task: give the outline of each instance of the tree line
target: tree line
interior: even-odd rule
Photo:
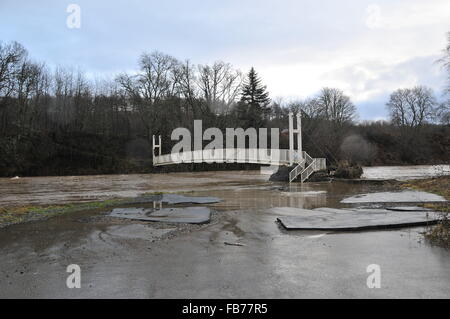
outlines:
[[[270,99],[269,93],[253,67],[247,74],[220,60],[209,65],[194,65],[189,60],[181,61],[167,54],[157,51],[142,54],[138,60],[138,72],[120,74],[109,80],[90,80],[82,71],[68,67],[51,68],[30,58],[26,49],[18,42],[0,43],[0,176],[23,175],[49,175],[143,172],[155,171],[151,163],[151,135],[161,135],[163,139],[163,152],[168,152],[174,142],[170,140],[172,129],[179,127],[192,128],[194,119],[203,119],[203,126],[223,128],[229,127],[273,127],[286,128],[288,112],[302,112],[305,149],[314,156],[327,158],[332,165],[344,160],[366,164],[437,163],[449,161],[449,102],[438,102],[433,92],[423,85],[394,91],[386,105],[390,115],[390,122],[358,123],[356,107],[344,92],[336,88],[324,88],[314,97],[285,104]],[[187,165],[181,169],[221,169],[220,165]],[[450,72],[450,40],[441,63]],[[280,146],[288,148],[287,137],[281,137]]]

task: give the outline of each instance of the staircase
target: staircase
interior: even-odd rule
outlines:
[[[300,163],[289,173],[289,181],[290,183],[298,177],[305,168],[305,159],[301,159]]]
[[[295,180],[299,175],[302,183],[308,179],[314,172],[326,169],[326,158],[313,158],[303,151],[303,158],[293,170],[289,174],[289,181],[290,183]],[[306,163],[306,168],[304,167]]]

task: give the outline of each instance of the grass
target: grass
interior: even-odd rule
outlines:
[[[450,205],[447,203],[430,203],[423,206],[440,212],[441,212],[441,220],[437,225],[429,228],[424,234],[426,239],[433,244],[448,248],[450,248]],[[450,200],[450,176],[441,176],[441,177],[419,180],[412,180],[401,184],[401,188],[409,188],[434,193],[443,196],[445,199]]]
[[[22,206],[0,207],[0,228],[10,225],[31,221],[44,219],[68,213],[108,208],[115,207],[119,205],[131,205],[135,199],[131,198],[115,198],[117,199],[112,199],[100,201],[77,203],[72,203],[60,205],[40,206],[26,205]],[[151,192],[149,193],[145,193],[139,196],[140,197],[152,196],[165,194],[165,192]]]
[[[406,182],[401,185],[404,188],[410,188],[418,190],[422,190],[440,195],[444,197],[448,200],[450,200],[450,176],[440,176],[442,177],[430,178],[431,179],[411,180]]]
[[[21,223],[33,220],[37,220],[44,219],[68,213],[113,207],[127,202],[127,199],[112,199],[108,200],[82,203],[75,203],[60,205],[40,206],[26,205],[28,206],[0,207],[0,227]]]

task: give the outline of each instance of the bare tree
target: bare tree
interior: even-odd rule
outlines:
[[[2,44],[0,41],[0,97],[7,97],[13,92],[14,88],[15,80],[26,58],[27,52],[23,46],[16,42],[14,42],[7,44]]]
[[[315,113],[324,118],[333,122],[340,124],[347,122],[352,122],[356,117],[356,109],[355,105],[351,102],[350,98],[344,94],[341,90],[334,88],[323,88],[320,94],[317,98],[317,100],[312,102],[311,106]]]
[[[129,110],[137,110],[142,97],[140,93],[140,85],[136,76],[129,75],[125,73],[118,75],[115,80],[120,87],[127,102],[126,109]]]
[[[239,92],[242,81],[242,75],[240,71],[232,68],[230,64],[221,61],[217,61],[212,66],[206,65],[198,65],[198,76],[197,83],[202,93],[202,95],[212,112],[217,114],[228,113],[230,106],[235,102]]]
[[[424,86],[417,86],[411,89],[399,89],[391,94],[389,102],[386,104],[389,110],[391,120],[395,125],[414,127],[422,125],[428,120],[432,120],[436,114],[436,110],[437,102],[431,89]]]
[[[447,33],[448,42],[447,40],[447,45],[444,49],[442,58],[438,60],[442,65],[448,72],[448,85],[446,91],[446,93],[450,94],[450,32]]]
[[[201,105],[198,101],[198,96],[200,96],[199,89],[197,85],[197,76],[195,73],[195,66],[187,60],[185,63],[179,65],[179,71],[180,75],[179,82],[179,89],[182,97],[186,103],[184,105],[184,111],[185,115],[190,114],[195,117],[197,110]]]
[[[321,104],[319,99],[317,98],[308,98],[303,100],[299,100],[289,103],[288,107],[291,112],[297,113],[301,111],[302,115],[302,116],[313,119],[320,118],[322,114],[322,104]]]
[[[57,67],[54,73],[54,78],[53,89],[55,97],[54,102],[49,111],[49,113],[52,117],[52,121],[61,125],[66,125],[72,121],[74,112],[73,106],[73,102],[72,98],[74,94],[74,70],[69,68]]]
[[[22,129],[22,134],[26,129],[30,129],[33,117],[35,115],[35,111],[33,108],[32,100],[40,95],[40,82],[42,79],[42,74],[45,66],[25,60],[21,65],[16,75],[15,79],[14,94],[17,100],[17,107],[16,109],[18,116],[19,125]]]
[[[446,88],[445,92],[447,96],[450,96],[450,32],[448,32],[447,34],[448,42],[447,40],[447,45],[444,49],[442,58],[437,62],[440,62],[445,69],[447,70],[448,74],[448,84]],[[439,118],[441,123],[444,124],[450,124],[450,98],[448,98],[445,102],[441,103],[437,110],[437,115]]]
[[[176,59],[171,56],[157,51],[155,51],[149,54],[145,52],[141,57],[139,63],[142,72],[138,76],[138,80],[141,85],[141,92],[145,99],[151,103],[156,102],[165,97],[169,96],[173,93],[178,80],[178,74],[173,74],[177,72],[177,66],[179,63]]]
[[[436,110],[436,115],[439,120],[441,124],[448,125],[450,124],[450,100],[447,100],[447,101],[440,103]]]

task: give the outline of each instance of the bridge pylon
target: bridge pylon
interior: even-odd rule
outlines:
[[[155,158],[157,156],[161,156],[162,154],[162,148],[161,135],[158,136],[158,144],[155,143],[155,135],[152,135],[152,150],[153,158]],[[155,150],[157,149],[158,150],[158,154],[155,154]]]
[[[290,161],[290,165],[291,167],[294,163],[294,136],[297,135],[297,149],[299,156],[298,162],[302,161],[303,154],[302,149],[302,142],[301,121],[301,115],[300,110],[296,115],[297,128],[295,130],[294,127],[294,115],[291,111],[289,114],[289,141]]]

